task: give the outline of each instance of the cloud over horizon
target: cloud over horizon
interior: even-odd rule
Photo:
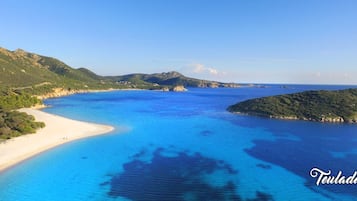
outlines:
[[[191,76],[195,76],[206,79],[219,79],[223,78],[226,74],[226,72],[221,71],[213,67],[209,67],[201,63],[192,63],[183,67],[181,70],[184,73]]]
[[[219,71],[217,69],[209,67],[206,67],[205,65],[198,63],[194,64],[190,64],[192,65],[189,65],[193,67],[193,71],[194,73],[203,74],[207,74],[207,73],[211,75],[218,75],[219,73]]]

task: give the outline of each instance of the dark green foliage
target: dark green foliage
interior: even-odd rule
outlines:
[[[35,122],[34,117],[23,112],[13,111],[15,109],[26,107],[30,107],[38,104],[42,104],[42,101],[25,93],[20,93],[18,94],[14,92],[10,91],[2,91],[0,98],[0,139],[9,139],[13,137],[19,136],[24,134],[35,133],[37,128],[41,128],[45,126],[43,122]]]
[[[323,90],[319,91],[309,91],[298,93],[259,98],[245,101],[236,104],[229,107],[228,110],[232,112],[237,112],[269,117],[280,118],[293,118],[317,121],[340,121],[337,119],[342,118],[344,122],[357,122],[357,89],[346,89],[348,90],[328,91]]]
[[[15,92],[8,92],[7,95],[4,91],[3,93],[4,94],[0,96],[0,108],[10,110],[22,108],[27,107],[36,106],[34,105],[42,104],[42,101],[38,99],[37,98],[25,93],[16,94]]]
[[[42,128],[46,125],[42,122],[35,122],[35,120],[33,116],[22,112],[14,111],[10,111],[2,109],[0,109],[0,139],[9,139],[13,137],[19,136],[24,134],[35,133],[37,128]]]

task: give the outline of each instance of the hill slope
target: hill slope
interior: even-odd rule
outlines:
[[[32,95],[45,95],[55,96],[60,92],[59,94],[68,94],[73,93],[79,90],[118,88],[121,86],[106,78],[97,75],[87,69],[74,69],[57,59],[27,52],[19,49],[14,51],[10,51],[0,47],[0,141],[3,139],[9,139],[23,134],[34,133],[37,128],[45,127],[44,123],[36,122],[33,116],[15,110],[22,107],[29,107],[43,103]]]
[[[7,89],[24,90],[32,94],[42,94],[50,91],[54,88],[89,89],[102,89],[116,86],[115,82],[98,75],[86,69],[74,69],[57,59],[27,52],[20,49],[14,51],[10,51],[0,47],[0,83],[2,90]]]
[[[12,137],[33,132],[38,128],[45,126],[41,123],[35,123],[33,117],[13,110],[23,107],[29,107],[43,103],[34,96],[45,98],[49,97],[66,95],[82,91],[115,88],[164,89],[171,89],[175,91],[184,90],[184,88],[175,86],[182,85],[192,87],[206,87],[229,86],[227,84],[190,78],[186,77],[179,73],[175,72],[152,74],[133,74],[121,76],[100,76],[84,68],[74,69],[58,59],[27,52],[20,49],[13,51],[8,50],[0,47],[0,139],[8,139]],[[233,84],[230,86],[239,86]]]
[[[298,93],[259,98],[244,101],[228,107],[228,111],[238,113],[243,113],[273,118],[288,119],[296,119],[326,122],[342,122],[357,123],[357,89],[346,89],[348,90],[328,91],[323,90],[319,91],[309,91]]]
[[[13,51],[8,50],[0,47],[0,91],[13,90],[20,90],[32,94],[39,95],[52,92],[56,88],[77,90],[96,89],[121,88],[159,89],[168,88],[172,88],[176,86],[193,87],[238,87],[242,85],[232,83],[225,83],[198,79],[187,77],[175,71],[165,73],[145,74],[133,74],[118,76],[100,76],[85,68],[74,69],[58,59],[27,52],[20,49]]]
[[[237,87],[241,86],[241,85],[233,83],[225,83],[213,81],[204,80],[193,78],[187,77],[175,71],[171,71],[171,72],[162,73],[148,74],[132,74],[120,76],[107,77],[115,81],[121,82],[132,83],[145,84],[143,83],[150,84],[166,86],[177,86],[181,85],[185,87]]]

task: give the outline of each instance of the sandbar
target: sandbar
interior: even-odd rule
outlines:
[[[38,130],[33,134],[29,134],[13,138],[0,143],[0,172],[24,160],[44,151],[65,143],[79,139],[103,134],[108,133],[114,130],[114,127],[98,124],[90,123],[74,120],[43,112],[37,109],[24,108],[19,110],[21,112],[25,112],[35,117],[36,121],[42,121],[47,125],[43,128]]]

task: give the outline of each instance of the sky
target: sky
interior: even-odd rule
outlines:
[[[179,71],[185,75],[198,78],[229,82],[248,83],[357,84],[357,0],[351,0],[90,0],[0,0],[0,47],[12,50],[19,48],[27,51],[57,58],[74,68],[85,67],[101,75],[119,75],[131,73],[152,73],[172,71]]]

